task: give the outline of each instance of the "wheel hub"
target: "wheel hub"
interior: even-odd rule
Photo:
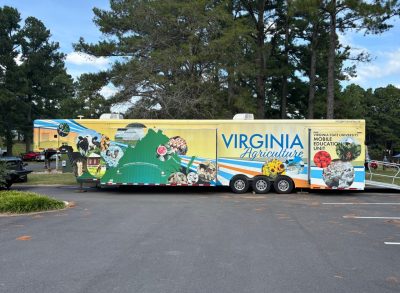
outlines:
[[[267,189],[268,185],[268,183],[264,180],[257,180],[256,184],[256,188],[261,191],[263,191]]]
[[[246,184],[245,184],[244,180],[243,180],[239,179],[241,180],[236,180],[234,184],[234,186],[237,190],[242,191],[240,190],[244,190]]]
[[[283,191],[287,191],[288,190],[290,186],[288,181],[284,180],[280,180],[282,181],[279,181],[278,186],[279,190]]]

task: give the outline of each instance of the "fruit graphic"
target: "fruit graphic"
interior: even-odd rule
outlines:
[[[170,137],[168,144],[171,149],[179,155],[186,155],[188,147],[186,142],[185,139],[182,138],[178,136],[176,136],[171,138]]]
[[[165,156],[167,153],[167,147],[163,145],[159,145],[161,146],[158,146],[156,151],[159,156]]]
[[[332,160],[332,159],[329,153],[325,151],[318,151],[314,156],[314,162],[317,167],[321,168],[325,168],[329,166]]]

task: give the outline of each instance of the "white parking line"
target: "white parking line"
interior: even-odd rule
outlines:
[[[400,242],[383,242],[387,245],[400,245]]]
[[[343,218],[356,219],[381,219],[396,220],[400,220],[400,217],[370,217],[354,216],[343,216]]]
[[[321,204],[328,205],[400,205],[400,203],[399,202],[393,203],[388,202],[378,203],[346,203],[340,202],[342,203],[323,203]]]

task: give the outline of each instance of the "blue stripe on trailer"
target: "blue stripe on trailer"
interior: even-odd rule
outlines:
[[[193,167],[193,164],[190,168],[190,171],[195,171],[198,169],[195,167]],[[187,163],[181,162],[181,166],[185,167],[186,169],[187,167]]]
[[[84,129],[88,129],[88,128],[82,125],[81,125],[74,120],[72,119],[68,119],[65,121],[67,121],[76,125],[83,128]]]
[[[242,160],[244,161],[239,160],[227,159],[222,159],[220,158],[219,157],[218,162],[231,164],[234,165],[244,166],[251,167],[261,168],[264,164],[264,162],[262,162],[256,161],[258,162],[252,161],[248,161]]]
[[[311,169],[311,178],[322,178],[322,169]]]
[[[220,170],[218,170],[218,176],[220,176],[227,180],[230,180],[233,176],[234,175]]]
[[[128,146],[129,145],[121,143],[113,141],[112,140],[111,144],[123,147],[127,148]]]
[[[59,124],[54,124],[58,122],[56,122],[53,120],[51,120],[52,122],[40,120],[36,120],[34,124],[34,127],[57,130]],[[80,132],[84,129],[77,127],[73,124],[67,123],[69,126],[71,131],[76,132]]]
[[[308,174],[308,166],[305,165],[302,172],[299,174]]]
[[[354,182],[364,182],[365,180],[365,174],[364,167],[357,167],[359,168],[354,167]],[[312,167],[311,172],[311,178],[320,179],[324,178],[323,177],[323,170],[321,169],[313,169]]]
[[[58,124],[53,123],[48,121],[39,120],[35,120],[34,125],[34,127],[58,127]]]
[[[361,172],[356,171],[354,175],[354,182],[364,182],[365,180],[365,172],[363,171],[359,171]]]

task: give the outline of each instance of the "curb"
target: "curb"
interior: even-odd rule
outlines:
[[[36,212],[27,213],[19,214],[8,214],[0,213],[0,218],[5,217],[14,217],[29,216],[41,214],[58,212],[67,210],[67,209],[75,207],[75,203],[73,202],[63,201],[65,205],[65,206],[63,209],[51,210]]]

